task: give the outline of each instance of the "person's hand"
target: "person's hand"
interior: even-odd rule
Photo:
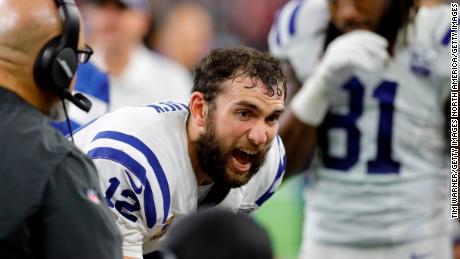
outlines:
[[[354,76],[355,71],[359,70],[363,70],[367,72],[378,72],[383,70],[389,58],[387,50],[388,43],[386,39],[375,33],[362,30],[357,30],[340,36],[330,43],[322,59],[309,79],[307,79],[300,91],[294,97],[291,103],[291,108],[293,112],[302,122],[315,126],[321,123],[328,109],[331,93],[338,89]]]
[[[318,65],[314,77],[322,77],[322,81],[329,87],[339,87],[352,77],[354,72],[358,69],[370,72],[377,72],[383,70],[390,56],[387,51],[388,43],[386,39],[375,33],[363,30],[357,30],[340,36],[330,43],[321,61]]]

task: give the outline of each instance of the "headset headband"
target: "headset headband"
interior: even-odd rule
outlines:
[[[62,8],[63,16],[64,16],[63,23],[63,28],[62,39],[61,44],[66,45],[77,52],[78,46],[80,27],[79,12],[74,0],[55,0],[58,7]]]

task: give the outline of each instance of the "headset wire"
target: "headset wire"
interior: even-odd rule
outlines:
[[[61,101],[65,115],[66,122],[68,129],[68,130],[72,143],[76,143],[74,141],[73,134],[71,126],[70,121],[68,114],[67,108],[65,104],[64,98],[61,98]]]

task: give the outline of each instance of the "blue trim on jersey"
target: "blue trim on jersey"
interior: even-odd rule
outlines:
[[[132,178],[128,171],[125,170],[126,176],[127,174],[131,187],[132,185],[133,190],[136,194],[140,194],[142,192],[142,188],[144,184],[138,187]]]
[[[178,103],[176,104],[180,105],[184,107],[186,111],[189,111],[189,109],[188,105],[187,105],[183,103]]]
[[[150,185],[149,181],[146,181],[146,184],[144,192],[144,201],[145,213],[147,216],[147,225],[150,229],[151,228],[156,224],[156,210],[151,186]],[[167,208],[169,213],[169,199],[168,201],[168,205]],[[163,218],[163,224],[166,220],[166,218]],[[154,214],[155,218],[149,216]],[[163,199],[164,205],[165,203]]]
[[[285,154],[279,164],[278,170],[274,180],[268,189],[256,202],[257,205],[260,206],[274,194],[274,191],[271,191],[274,185],[284,174],[286,166],[286,156]],[[277,141],[279,147],[281,144],[280,138],[281,137],[277,136]]]
[[[296,6],[293,11],[290,17],[289,22],[289,35],[293,35],[295,33],[296,29],[295,22],[296,22],[296,18],[298,14],[298,10],[299,11],[301,6],[303,2],[302,1],[298,1],[296,4]]]
[[[286,7],[290,5],[287,5],[277,11],[275,15],[275,21],[274,23],[276,35],[275,36],[275,41],[277,46],[281,46],[281,27],[285,28],[283,27],[285,26],[280,26],[280,19],[283,15],[283,13],[287,12],[289,8]],[[295,33],[296,29],[296,28],[295,24],[298,13],[299,10],[303,1],[298,0],[295,4],[295,6],[292,11],[293,12],[289,14],[289,18],[288,31],[289,35],[293,35]]]
[[[275,37],[275,41],[277,46],[280,46],[281,44],[280,30],[279,21],[280,14],[282,10],[277,10],[275,14],[275,19],[274,23],[276,36]]]
[[[150,104],[145,106],[146,107],[150,107],[155,109],[157,113],[171,112],[178,111],[184,111],[182,110],[188,111],[188,106],[182,103],[180,103],[168,101],[169,102],[163,102]]]
[[[65,136],[69,135],[69,129],[66,121],[62,121],[58,122],[52,122],[51,125],[59,131]],[[80,127],[80,125],[75,121],[71,119],[69,119],[71,129],[73,133],[74,133],[76,129]]]
[[[451,39],[452,28],[449,25],[449,28],[447,32],[444,36],[441,42],[442,45],[446,46],[450,43]],[[459,20],[457,23],[458,25],[460,22]]]
[[[130,156],[124,152],[117,149],[112,148],[108,147],[98,147],[89,151],[87,154],[90,158],[95,159],[106,159],[117,163],[123,166],[131,171],[139,180],[144,187],[144,202],[146,214],[146,218],[147,224],[150,228],[155,225],[157,216],[156,209],[154,204],[153,195],[150,184],[147,180],[146,174],[146,170],[143,166]],[[136,190],[137,188],[131,178],[130,181],[132,187],[137,194],[141,193]],[[128,217],[124,213],[123,215],[132,221],[132,218]],[[110,207],[111,202],[112,201],[108,200],[107,201]],[[129,178],[130,178],[130,174],[125,171],[128,175]]]
[[[168,106],[163,108],[167,111],[176,111],[177,109],[177,107],[176,107],[170,103],[163,103],[165,102],[159,104],[165,105]],[[170,109],[167,108],[169,107]],[[180,111],[180,108],[179,109]]]
[[[178,105],[180,103],[168,102],[161,102],[160,104],[166,105],[172,108],[172,111],[181,110],[183,109]]]
[[[90,95],[100,100],[109,105],[109,91],[110,93],[109,84],[109,77],[107,73],[103,72],[96,67],[92,62],[89,62],[84,64],[80,64],[78,67],[76,79],[75,86],[74,90],[81,92],[84,94]]]
[[[166,111],[161,107],[155,104],[150,104],[152,105],[147,105],[147,107],[149,107],[154,108],[157,112],[158,113],[162,113]]]
[[[98,119],[100,117],[96,118],[92,120],[86,124],[83,125],[79,127],[71,133],[73,133],[73,135],[74,135],[81,130],[85,128],[90,125]],[[64,137],[69,138],[70,138],[70,134],[68,134]]]
[[[146,158],[149,164],[152,168],[158,181],[163,198],[163,206],[164,212],[163,223],[165,223],[167,219],[169,212],[171,199],[170,195],[170,191],[166,176],[156,156],[152,150],[140,140],[136,137],[119,132],[111,131],[104,131],[97,134],[92,141],[103,138],[116,140],[127,144],[131,146],[141,152]],[[148,188],[149,189],[146,185],[146,192]],[[148,183],[148,181],[145,182]]]
[[[450,29],[449,29],[443,38],[441,42],[442,45],[446,46],[450,43],[451,39],[451,34],[452,30]]]
[[[280,33],[277,25],[276,36],[276,43],[279,47],[281,44],[281,42]]]
[[[122,165],[133,173],[139,180],[144,187],[147,181],[146,176],[146,169],[138,162],[130,156],[124,152],[120,150],[114,148],[106,147],[98,147],[89,151],[87,154],[90,158],[95,159],[101,159],[99,158],[110,160],[118,163]]]

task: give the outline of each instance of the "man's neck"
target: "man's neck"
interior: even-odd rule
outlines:
[[[54,96],[51,92],[48,92],[35,86],[16,85],[12,83],[0,83],[1,87],[6,89],[12,92],[21,98],[24,102],[28,103],[33,106],[43,114],[49,114],[53,102],[58,101],[58,98]]]

